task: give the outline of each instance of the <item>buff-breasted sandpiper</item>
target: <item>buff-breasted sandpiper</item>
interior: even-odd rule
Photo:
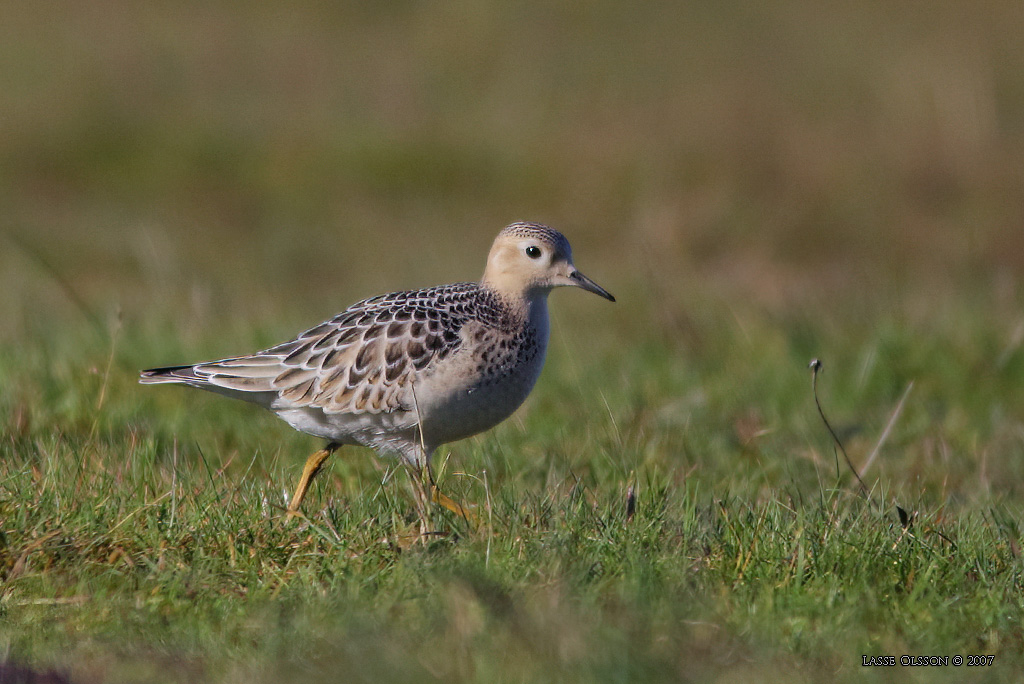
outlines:
[[[384,455],[396,455],[412,466],[427,469],[432,454],[440,445],[481,433],[509,417],[526,399],[541,372],[549,336],[547,296],[555,286],[576,286],[614,302],[614,297],[574,267],[569,241],[559,231],[534,223],[514,223],[500,231],[490,251],[483,277],[479,283],[462,283],[383,295],[360,301],[329,320],[300,334],[295,339],[254,354],[195,364],[149,369],[141,373],[142,384],[180,383],[265,406],[297,430],[328,440],[327,446],[309,457],[287,511],[297,512],[313,478],[336,447],[353,444],[367,446]],[[457,504],[435,492],[435,500],[461,513]]]

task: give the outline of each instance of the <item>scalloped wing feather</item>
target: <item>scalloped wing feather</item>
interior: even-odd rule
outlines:
[[[210,385],[237,392],[275,393],[274,408],[319,408],[327,413],[378,413],[412,409],[414,403],[411,388],[416,376],[456,351],[462,343],[459,331],[466,322],[474,317],[474,301],[480,294],[479,286],[473,282],[423,290],[388,294],[359,302],[330,320],[306,331],[293,340],[255,354],[196,365],[193,369],[195,376]]]

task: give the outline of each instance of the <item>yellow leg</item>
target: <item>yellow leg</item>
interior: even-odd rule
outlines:
[[[446,495],[437,488],[436,484],[431,484],[431,498],[433,502],[438,504],[451,511],[471,524],[475,526],[479,523],[479,519],[475,512],[463,505],[455,501]]]
[[[417,511],[420,521],[422,531],[430,528],[430,508],[432,503],[437,504],[451,511],[474,526],[478,526],[479,519],[475,512],[468,507],[457,502],[441,492],[434,481],[432,473],[429,466],[410,465],[409,471],[411,478]]]
[[[303,500],[312,481],[322,468],[324,464],[334,450],[334,447],[330,446],[314,453],[307,460],[301,477],[287,509],[288,514],[293,515],[297,514],[301,506]]]

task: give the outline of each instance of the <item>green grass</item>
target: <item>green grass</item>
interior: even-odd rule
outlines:
[[[1024,64],[1018,2],[938,2],[919,9],[874,2],[717,3],[702,9],[671,3],[400,5],[138,7],[106,1],[9,8],[0,31],[0,517],[0,681],[16,666],[89,682],[1019,681],[1024,667],[1024,210]],[[306,456],[320,445],[258,409],[182,388],[137,386],[137,369],[253,351],[283,340],[369,294],[478,277],[492,236],[512,219],[545,220],[569,235],[579,267],[619,297],[615,305],[574,290],[554,293],[552,349],[541,381],[524,408],[495,431],[440,449],[435,467],[444,492],[479,508],[483,527],[433,511],[434,535],[410,544],[416,524],[408,474],[360,449],[337,454],[308,497],[306,522],[288,525],[280,516]],[[862,668],[862,655],[995,655],[992,668]],[[815,356],[826,364],[817,386],[825,411],[872,492],[865,501],[816,412],[807,363]]]
[[[5,433],[0,478],[0,571],[4,576],[0,635],[8,661],[69,672],[78,681],[328,681],[342,673],[348,681],[706,681],[723,675],[757,681],[865,678],[860,655],[996,655],[992,671],[941,671],[949,681],[1013,680],[1023,663],[1020,472],[1021,433],[999,423],[978,430],[957,399],[970,391],[989,400],[989,412],[1020,396],[1017,382],[971,382],[959,373],[924,373],[952,352],[943,344],[925,344],[907,364],[916,382],[875,467],[870,503],[857,495],[844,465],[838,481],[828,437],[815,412],[800,344],[758,332],[762,350],[728,346],[694,361],[649,344],[616,366],[613,349],[569,339],[561,315],[549,369],[524,413],[487,435],[455,445],[439,473],[445,490],[477,506],[486,525],[476,528],[438,509],[432,522],[439,535],[409,543],[416,526],[408,476],[360,449],[342,450],[312,493],[308,522],[287,524],[281,512],[305,454],[316,444],[254,408],[175,388],[134,386],[133,356],[156,342],[120,331],[111,368],[98,340],[84,326],[43,353],[12,352],[3,360]],[[819,383],[825,404],[862,463],[904,388],[897,366],[864,362],[826,370]],[[838,356],[906,354],[908,331],[891,330],[864,341],[818,340]],[[870,677],[932,680],[936,672],[870,673]],[[898,522],[897,504],[915,516],[907,530]],[[637,493],[635,515],[626,514],[629,486]]]

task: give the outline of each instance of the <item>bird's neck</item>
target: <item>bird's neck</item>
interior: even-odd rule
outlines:
[[[547,300],[550,289],[546,288],[533,288],[525,290],[500,289],[484,279],[480,285],[485,289],[491,292],[498,299],[510,318],[520,321],[524,324],[536,327],[547,327],[548,313]]]

